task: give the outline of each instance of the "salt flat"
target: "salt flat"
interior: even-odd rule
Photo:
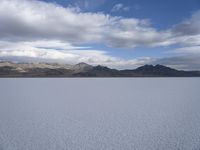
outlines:
[[[0,79],[0,150],[97,150],[157,150],[200,150],[200,78],[113,78],[71,79],[58,79]]]

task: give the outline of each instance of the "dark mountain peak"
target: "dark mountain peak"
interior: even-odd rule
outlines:
[[[111,69],[105,66],[98,65],[93,67],[91,68],[93,69],[86,70],[88,71],[78,73],[74,75],[81,77],[113,77],[120,76],[119,73],[119,71],[114,69]]]
[[[111,69],[105,66],[99,65],[97,66],[96,66],[92,69],[97,70],[101,70],[106,71],[104,70],[109,70]]]
[[[94,67],[86,63],[82,62],[80,63],[79,63],[73,66],[73,68],[75,71],[76,72],[82,72],[87,71],[93,68]]]
[[[176,71],[176,70],[169,67],[163,65],[157,64],[158,65],[153,66],[155,65],[146,65],[139,67],[136,69],[134,70],[137,71],[156,71],[154,70],[160,71],[164,71],[162,70],[167,71],[165,70],[172,71]]]
[[[158,64],[154,66],[154,68],[161,69],[168,69],[175,70],[175,69],[162,65]]]
[[[155,68],[154,67],[153,65],[149,65],[147,64],[143,66],[137,68],[136,70],[143,70]]]
[[[81,62],[75,65],[76,66],[92,66],[88,64],[83,62]]]
[[[180,72],[179,71],[163,65],[157,64],[158,65],[153,66],[155,65],[145,65],[136,69],[135,68],[135,72],[143,75],[152,76],[176,76],[180,74]]]
[[[156,64],[155,66],[166,67],[166,66],[160,64]]]

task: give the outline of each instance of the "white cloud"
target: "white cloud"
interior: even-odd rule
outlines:
[[[199,35],[200,33],[200,11],[198,11],[194,13],[193,14],[191,17],[191,18],[185,20],[181,23],[177,25],[173,28],[173,32],[179,35]]]
[[[78,47],[66,44],[64,44],[59,41],[42,41],[38,42],[14,42],[16,43],[8,42],[1,42],[0,45],[0,59],[7,60],[18,61],[22,62],[26,61],[31,62],[56,62],[70,64],[76,64],[82,62],[84,62],[93,65],[102,65],[107,66],[112,68],[116,68],[120,69],[125,68],[134,68],[147,63],[150,61],[150,58],[145,58],[133,59],[127,60],[112,56],[107,52],[98,50],[89,49],[86,47]],[[62,48],[63,49],[58,51],[57,46]]]
[[[81,12],[76,9],[71,7],[66,8],[52,3],[48,3],[40,1],[34,0],[0,0],[0,39],[3,40],[24,41],[37,40],[58,40],[70,43],[100,43],[107,44],[111,46],[120,47],[131,47],[147,45],[161,45],[166,40],[167,36],[164,32],[159,32],[154,28],[150,27],[149,21],[145,19],[128,18],[118,17],[111,16],[103,13],[97,13]]]
[[[103,13],[82,12],[76,8],[70,7],[66,8],[52,3],[48,3],[36,0],[0,0],[0,41],[18,41],[51,40],[58,40],[64,42],[76,44],[87,43],[103,43],[115,47],[132,48],[138,46],[166,46],[174,44],[189,44],[193,46],[200,44],[200,11],[193,14],[191,18],[186,20],[170,29],[163,31],[159,31],[155,28],[151,27],[151,22],[147,19],[128,18],[111,16]],[[124,4],[116,4],[114,8],[117,9],[124,9]]]
[[[87,10],[85,11],[89,10],[92,10],[99,7],[99,6],[103,5],[106,1],[107,0],[74,0],[74,2],[75,6],[76,6],[82,10]]]
[[[168,52],[175,55],[176,55],[177,61],[174,61],[174,58],[173,61],[171,62],[179,62],[180,67],[182,63],[183,69],[192,68],[196,69],[194,68],[200,69],[200,25],[200,11],[196,11],[191,17],[191,18],[185,20],[181,23],[177,25],[174,26],[170,31],[172,36],[171,37],[168,41],[170,41],[175,44],[179,44],[180,46],[177,48],[170,51]],[[173,59],[166,59],[168,60],[172,60]]]
[[[200,44],[200,11],[198,11],[192,14],[191,18],[187,19],[181,23],[177,25],[174,26],[170,31],[172,34],[171,40],[174,40],[176,44],[177,43],[181,44],[185,47],[192,46],[199,46]]]
[[[130,48],[140,46],[163,46],[172,44],[172,42],[166,39],[170,38],[171,34],[172,33],[166,32],[158,32],[156,29],[149,27],[150,23],[150,21],[146,19],[142,20],[140,20],[132,18],[133,19],[121,19],[117,21],[113,24],[112,28],[110,28],[105,38],[106,38],[106,42],[108,42],[108,44],[114,47],[123,47]]]
[[[200,46],[192,46],[188,47],[184,47],[175,49],[175,51],[173,51],[174,53],[183,54],[192,54],[197,55],[195,54],[200,54]]]
[[[177,69],[194,70],[200,69],[200,55],[199,47],[192,47],[176,49],[176,54],[184,54],[186,55],[181,55],[165,58],[152,58],[148,57],[140,58],[128,59],[124,59],[117,57],[111,56],[108,52],[99,50],[95,50],[87,47],[78,47],[68,44],[64,45],[61,41],[42,41],[38,42],[0,42],[0,60],[9,60],[23,62],[51,62],[71,64],[75,64],[83,62],[93,65],[102,65],[107,66],[111,68],[124,69],[131,69],[147,64],[161,64],[169,66]],[[62,49],[57,50],[57,47],[59,44]]]
[[[59,39],[65,41],[76,43],[88,42],[92,41],[94,42],[100,40],[102,36],[101,33],[103,31],[103,27],[107,25],[112,20],[109,15],[105,15],[101,13],[82,13],[77,11],[72,8],[65,8],[55,4],[47,3],[39,1],[27,0],[0,0],[0,21],[1,23],[0,28],[1,38],[8,39],[18,40],[39,39]]]
[[[111,11],[113,12],[122,11],[129,11],[131,9],[129,7],[125,6],[121,3],[117,3],[119,4],[115,4],[112,9]]]
[[[73,49],[74,50],[85,49],[89,49],[90,47],[73,46],[73,45],[69,43],[56,40],[46,41],[48,40],[39,40],[41,41],[24,42],[14,42],[4,41],[0,41],[0,49],[7,50],[14,50],[12,49],[19,50],[26,50],[27,48],[29,49],[33,47],[40,48],[48,49],[49,47],[49,49],[64,50],[69,50]]]

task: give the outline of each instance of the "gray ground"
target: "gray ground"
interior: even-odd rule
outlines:
[[[183,150],[200,150],[200,78],[145,78],[107,79],[102,79],[0,79],[0,150],[113,150]]]

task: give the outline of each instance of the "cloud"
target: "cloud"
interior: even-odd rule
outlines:
[[[117,3],[119,4],[115,4],[112,9],[111,11],[113,12],[122,11],[129,11],[131,9],[129,7],[125,6],[121,3]]]
[[[22,42],[16,43],[5,43],[4,49],[1,42],[0,59],[3,60],[9,60],[21,62],[50,62],[70,64],[75,64],[83,62],[93,65],[102,65],[107,66],[111,68],[122,69],[133,69],[146,64],[160,64],[168,66],[174,68],[184,70],[200,70],[200,53],[198,47],[194,47],[191,54],[191,49],[187,50],[188,49],[179,49],[180,53],[176,53],[181,55],[174,56],[162,58],[152,58],[148,57],[140,58],[128,59],[124,59],[117,57],[111,56],[108,52],[99,50],[90,49],[86,47],[75,47],[66,45],[66,50],[64,46],[62,50],[55,49],[57,45],[61,44],[60,42],[50,41],[40,41],[39,43],[35,42],[27,44]],[[40,43],[46,43],[49,47],[40,47]],[[9,48],[6,44],[10,46]]]
[[[160,58],[156,59],[150,63],[154,64],[161,64],[174,68],[181,70],[200,70],[200,60],[199,62],[200,55],[190,55],[186,54],[188,55],[183,55],[170,57]]]
[[[171,34],[172,33],[166,32],[159,32],[155,29],[150,27],[149,28],[150,22],[148,19],[144,19],[142,20],[131,18],[133,19],[121,19],[113,23],[112,29],[111,27],[109,30],[105,38],[107,43],[113,47],[118,47],[125,48],[123,47],[130,48],[131,48],[139,46],[162,46],[169,45],[173,43],[173,41],[167,40],[166,39],[170,38]]]
[[[200,54],[200,46],[189,46],[191,47],[186,47],[176,48],[175,50],[171,51],[171,53],[180,54],[190,54],[191,55],[192,54],[197,55],[195,54]]]
[[[150,26],[148,19],[126,18],[115,16],[111,16],[107,14],[102,13],[98,13],[82,12],[75,8],[69,7],[65,8],[59,5],[35,0],[0,0],[0,40],[17,41],[51,40],[55,40],[66,41],[69,43],[77,44],[90,43],[101,43],[115,47],[121,47],[128,48],[138,46],[144,46],[161,45],[165,44],[166,39],[169,36],[164,32],[160,32]]]
[[[182,44],[182,45],[187,47],[190,46],[196,46],[200,45],[200,11],[198,11],[192,14],[191,18],[187,19],[180,23],[174,26],[170,31],[172,34],[171,40],[174,40],[176,44],[177,43]]]
[[[63,43],[59,41],[37,41],[33,42],[14,42],[16,43],[8,42],[1,42],[0,45],[0,59],[3,60],[9,60],[21,62],[56,62],[70,64],[76,64],[82,62],[84,62],[93,65],[99,65],[109,66],[107,67],[122,69],[129,68],[131,69],[147,63],[150,61],[150,58],[143,58],[133,59],[127,60],[112,56],[107,52],[106,51],[96,50],[86,47],[78,47]],[[59,49],[56,48],[59,47]]]
[[[93,65],[102,65],[107,66],[111,68],[124,69],[133,69],[140,66],[147,64],[161,64],[178,69],[189,70],[200,70],[200,54],[199,47],[193,47],[193,49],[189,48],[181,48],[177,49],[172,53],[176,52],[177,56],[168,57],[164,58],[152,58],[148,57],[140,58],[128,59],[124,59],[117,57],[112,56],[109,52],[98,50],[93,49],[89,47],[79,47],[57,41],[37,41],[33,42],[0,42],[0,60],[9,60],[21,62],[52,62],[70,64],[75,64],[83,62]]]
[[[99,41],[103,35],[100,34],[105,26],[111,21],[109,15],[104,15],[100,13],[82,13],[77,11],[72,8],[65,8],[55,4],[38,1],[29,0],[2,0],[0,3],[0,34],[1,32],[0,38],[3,39],[16,40],[20,40],[24,41],[24,40],[47,39],[57,39],[70,42],[77,43],[82,43],[92,41]]]
[[[200,33],[200,11],[198,11],[194,13],[191,17],[192,18],[187,19],[181,23],[175,26],[172,31],[177,34],[180,35],[199,35]]]
[[[175,49],[170,51],[171,54],[176,55],[176,56],[169,58],[165,58],[161,59],[158,63],[162,63],[166,64],[175,65],[175,67],[186,70],[200,70],[200,23],[200,11],[198,11],[194,13],[193,14],[190,18],[185,20],[172,28],[170,32],[171,32],[172,36],[170,39],[174,44],[178,44],[180,45],[179,47]]]
[[[200,44],[200,11],[193,14],[191,18],[186,20],[170,29],[161,31],[151,26],[151,22],[147,19],[127,18],[117,16],[113,16],[99,12],[96,13],[92,12],[82,12],[82,11],[72,7],[63,7],[59,5],[36,0],[0,0],[0,41],[24,41],[47,40],[57,40],[73,44],[95,43],[99,43],[118,48],[132,48],[142,46],[167,46],[175,44],[178,44],[194,46]],[[123,4],[117,4],[113,7],[117,10],[125,8]]]
[[[85,11],[89,10],[93,10],[93,9],[97,8],[102,5],[107,1],[105,0],[73,0],[75,5],[76,6],[82,10]]]

